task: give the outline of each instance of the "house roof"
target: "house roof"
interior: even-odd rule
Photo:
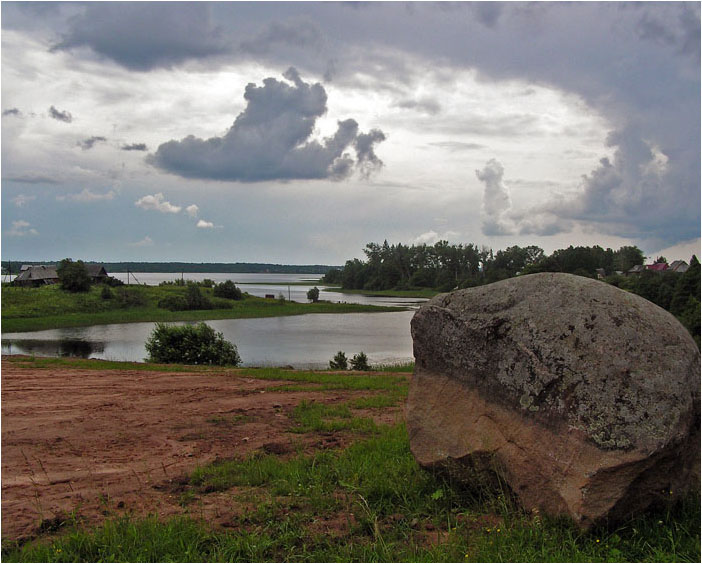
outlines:
[[[636,265],[627,271],[629,273],[639,273],[644,271],[645,269],[644,265]]]
[[[672,263],[671,263],[669,267],[671,271],[676,272],[682,273],[687,271],[689,267],[689,266],[686,262],[686,261],[681,260],[677,260]]]
[[[664,271],[668,269],[668,264],[664,262],[660,262],[662,263],[657,263],[650,265],[646,265],[646,269],[660,272]]]
[[[93,277],[98,276],[107,276],[107,273],[103,265],[93,264],[86,264],[86,269],[88,274]]]
[[[58,275],[55,266],[37,265],[27,265],[27,268],[23,269],[19,275],[15,279],[15,281],[41,280],[54,279],[58,279]]]

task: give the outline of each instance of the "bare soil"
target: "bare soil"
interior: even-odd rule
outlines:
[[[301,449],[340,448],[354,438],[347,433],[291,434],[293,409],[304,399],[327,403],[342,402],[371,392],[331,391],[279,392],[270,389],[286,382],[247,378],[244,372],[162,372],[118,370],[80,369],[63,367],[46,369],[24,368],[2,358],[2,538],[23,540],[50,531],[71,515],[88,524],[97,524],[116,511],[140,517],[155,513],[163,517],[191,511],[177,493],[177,488],[196,467],[217,459],[238,458],[257,450],[283,456]],[[199,510],[208,513],[219,525],[226,526],[227,516],[233,509],[231,496],[214,495]],[[401,408],[371,410],[377,422],[391,423],[401,416]]]

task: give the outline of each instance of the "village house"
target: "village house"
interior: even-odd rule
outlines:
[[[23,265],[20,270],[20,274],[14,279],[13,284],[17,286],[34,287],[58,283],[59,279],[56,266],[50,265]],[[103,265],[95,264],[86,264],[86,270],[93,283],[101,283],[108,277],[108,273]]]

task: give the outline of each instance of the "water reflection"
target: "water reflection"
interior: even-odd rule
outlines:
[[[44,339],[2,339],[2,354],[23,354],[40,356],[59,357],[67,357],[98,358],[105,350],[105,342],[89,341],[77,338],[73,339],[43,340]]]
[[[324,368],[337,351],[342,350],[349,356],[364,351],[372,364],[405,362],[413,360],[412,340],[410,333],[410,322],[414,311],[401,311],[384,313],[342,314],[323,314],[251,319],[211,320],[206,322],[237,346],[244,366],[276,366],[291,365],[297,368]],[[2,336],[2,354],[34,354],[44,356],[58,356],[73,355],[110,360],[143,361],[147,354],[144,345],[154,327],[155,323],[130,323],[50,330],[28,333],[7,333]]]

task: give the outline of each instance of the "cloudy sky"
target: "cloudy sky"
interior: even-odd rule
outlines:
[[[162,260],[339,264],[361,254],[367,242],[433,243],[441,239],[493,247],[536,244],[548,252],[571,245],[638,246],[648,254],[687,259],[700,248],[700,6],[699,2],[475,3],[245,3],[32,3],[2,2],[2,259]]]

